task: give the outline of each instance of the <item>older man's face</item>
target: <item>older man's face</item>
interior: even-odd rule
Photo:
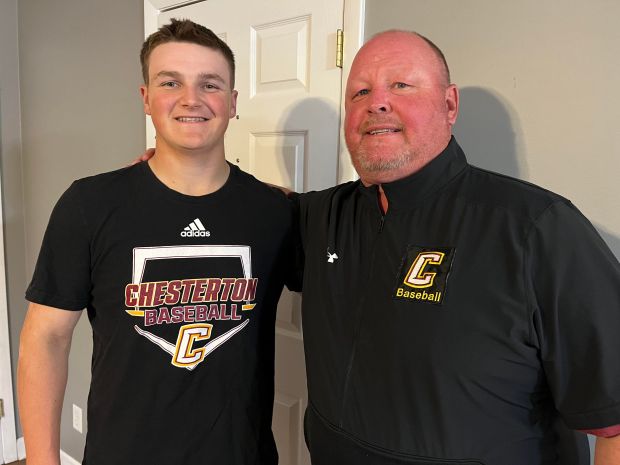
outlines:
[[[369,185],[387,182],[404,177],[420,169],[442,151],[448,144],[458,108],[458,92],[455,86],[448,86],[440,61],[426,42],[416,36],[401,32],[389,32],[372,39],[359,52],[354,60],[348,80],[345,98],[345,137],[352,161],[362,180]]]

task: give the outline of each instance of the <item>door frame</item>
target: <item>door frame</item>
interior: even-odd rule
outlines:
[[[3,401],[4,416],[0,420],[0,438],[2,463],[8,463],[18,460],[15,415],[15,408],[13,392],[12,369],[10,353],[11,353],[9,334],[9,329],[6,278],[6,268],[4,248],[5,244],[4,239],[4,228],[3,203],[0,195],[0,332],[0,374],[0,397]],[[2,184],[0,178],[0,192],[2,192]]]
[[[343,24],[345,33],[343,55],[343,65],[341,89],[340,134],[337,175],[337,183],[354,180],[358,177],[350,160],[344,137],[344,98],[347,79],[353,58],[364,42],[365,4],[365,0],[342,0],[344,4]],[[157,18],[161,10],[165,10],[173,7],[177,8],[207,0],[188,0],[179,2],[178,0],[144,0],[144,31],[146,37],[157,30]],[[155,139],[155,132],[149,117],[146,117],[146,147],[154,147]]]
[[[18,64],[17,1],[4,2],[0,8],[0,26],[6,34],[3,34],[4,39],[0,45],[0,77],[0,148],[4,156],[19,156],[19,147],[16,152],[9,148],[20,145],[20,117],[18,100],[13,97],[19,94],[19,86],[17,72],[14,67]],[[0,396],[3,400],[4,408],[4,415],[0,420],[0,463],[9,463],[17,460],[18,450],[16,434],[16,413],[14,397],[8,310],[7,297],[7,272],[6,268],[4,230],[5,225],[3,208],[4,202],[2,180],[0,178]]]
[[[337,176],[337,182],[341,183],[358,179],[358,176],[351,162],[350,156],[347,148],[344,136],[344,123],[345,109],[344,105],[346,93],[346,83],[354,56],[364,43],[365,29],[365,0],[344,0],[344,16],[343,21],[344,33],[343,66],[341,92],[340,131],[339,158]]]

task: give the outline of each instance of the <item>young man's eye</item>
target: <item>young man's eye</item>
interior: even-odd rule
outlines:
[[[167,82],[163,82],[159,85],[162,87],[168,87],[173,88],[178,86],[178,83],[177,83],[173,81],[165,81]]]
[[[206,90],[212,91],[210,90],[215,90],[219,89],[219,86],[213,83],[204,83],[202,87]]]

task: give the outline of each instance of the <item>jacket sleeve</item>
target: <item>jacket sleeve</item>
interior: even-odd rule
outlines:
[[[535,222],[528,235],[526,250],[526,283],[530,286],[529,298],[544,371],[557,409],[569,427],[580,430],[603,428],[620,424],[620,264],[590,223],[571,203],[563,200],[551,204]]]

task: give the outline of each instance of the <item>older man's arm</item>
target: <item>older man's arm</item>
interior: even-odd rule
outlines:
[[[596,438],[595,455],[594,465],[620,465],[620,435],[612,437],[608,438],[600,436]]]
[[[132,161],[131,160],[130,165],[135,165],[135,164],[147,161],[155,155],[155,148],[147,148],[144,153]],[[285,187],[273,184],[267,183],[266,184],[272,187],[281,190],[286,196],[295,192]]]
[[[142,162],[147,161],[155,155],[155,148],[147,148],[144,153],[139,156],[135,159],[130,162],[128,166],[134,165]]]

